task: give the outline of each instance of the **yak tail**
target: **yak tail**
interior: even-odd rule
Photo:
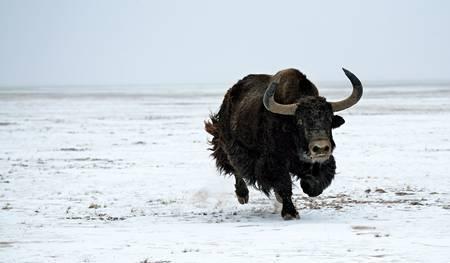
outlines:
[[[218,149],[219,145],[218,146],[219,135],[220,137],[219,132],[218,122],[219,120],[217,114],[211,114],[210,117],[210,119],[205,121],[204,123],[206,132],[213,136],[213,138],[209,141],[207,142],[213,147],[208,150],[210,150],[214,152]]]
[[[215,137],[219,137],[217,124],[218,122],[218,118],[217,114],[211,114],[210,116],[210,120],[208,120],[204,122],[205,126],[205,130],[210,134]]]
[[[221,131],[219,121],[219,114],[210,114],[210,120],[205,121],[205,130],[214,137],[208,142],[212,147],[208,149],[212,151],[211,155],[216,161],[216,166],[219,171],[224,174],[234,174],[234,169],[230,164],[227,156],[223,149],[220,146]]]

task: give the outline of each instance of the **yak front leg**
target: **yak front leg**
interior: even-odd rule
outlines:
[[[311,197],[315,197],[321,194],[331,183],[334,177],[336,167],[334,159],[332,155],[329,160],[321,164],[317,163],[312,164],[310,172],[309,172],[301,178],[301,184],[300,182],[301,187],[306,194]]]
[[[298,219],[300,218],[298,213],[292,201],[292,183],[290,175],[288,173],[279,178],[279,179],[275,185],[274,188],[275,195],[277,199],[282,204],[282,208],[281,215],[285,220]]]
[[[248,203],[249,199],[249,192],[247,186],[245,182],[240,176],[236,175],[235,176],[235,181],[236,179],[235,187],[235,191],[238,201],[240,204],[244,204]]]

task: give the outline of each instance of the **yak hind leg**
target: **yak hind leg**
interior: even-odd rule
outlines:
[[[254,160],[249,152],[249,150],[244,147],[240,146],[240,143],[235,143],[231,148],[227,149],[227,155],[229,163],[233,166],[235,179],[235,193],[240,204],[244,204],[248,203],[249,199],[249,193],[246,182],[245,183],[244,178],[251,181],[253,171],[254,163],[253,165]]]
[[[236,179],[235,187],[235,191],[238,201],[240,204],[244,204],[248,203],[249,199],[249,191],[245,182],[240,176],[236,175],[235,176],[235,181]]]

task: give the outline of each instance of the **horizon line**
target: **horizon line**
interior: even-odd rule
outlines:
[[[177,87],[208,86],[219,86],[232,85],[238,81],[233,82],[180,82],[142,83],[121,83],[99,84],[38,84],[0,85],[0,89],[9,89],[16,88],[20,89],[25,88],[76,88],[101,87],[143,87],[150,88]],[[441,80],[435,79],[437,80],[373,80],[363,81],[364,86],[380,87],[395,86],[399,87],[400,86],[420,86],[424,85],[429,86],[450,86],[450,79],[446,80]],[[344,85],[348,83],[347,81],[316,81],[317,84],[327,87],[331,87]]]

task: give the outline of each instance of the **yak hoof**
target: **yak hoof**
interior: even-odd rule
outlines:
[[[284,215],[283,214],[283,219],[286,220],[300,219],[300,217],[298,213],[294,214],[296,215],[292,215],[288,213]]]
[[[286,220],[299,219],[300,217],[298,212],[295,208],[292,203],[287,203],[283,205],[283,210],[282,208],[281,215],[284,220]]]
[[[249,199],[249,195],[243,196],[244,197],[240,196],[237,195],[238,202],[241,204],[245,204],[248,203]]]

